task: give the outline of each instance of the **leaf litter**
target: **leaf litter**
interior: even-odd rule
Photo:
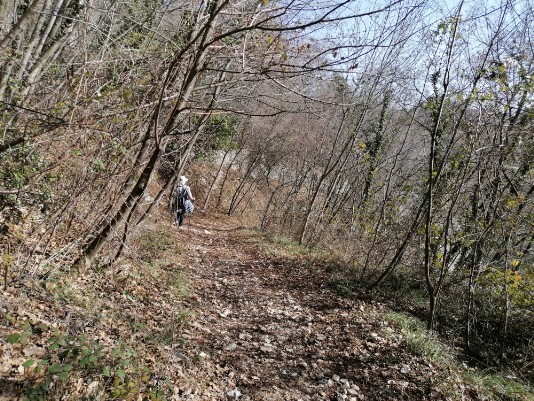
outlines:
[[[229,224],[205,219],[199,216],[183,231],[169,231],[174,243],[155,258],[141,261],[133,253],[111,269],[76,276],[68,275],[44,283],[36,280],[19,283],[4,292],[0,305],[0,389],[0,400],[17,399],[25,389],[47,379],[51,389],[46,390],[62,399],[143,399],[160,387],[160,399],[185,400],[397,400],[448,399],[437,384],[448,374],[411,352],[403,335],[380,316],[387,308],[382,304],[341,297],[327,286],[333,275],[327,263],[309,266],[305,259],[288,259],[265,249],[262,238],[244,229],[234,230]],[[95,369],[71,367],[59,381],[66,362],[49,351],[49,342],[55,332],[67,333],[74,343],[81,336],[102,345],[102,361],[86,362]],[[451,379],[451,385],[467,399],[481,399],[473,390]],[[114,361],[108,356],[117,350],[134,349],[129,357],[117,357],[125,366],[105,365]],[[48,371],[44,373],[35,367],[49,357]],[[10,335],[28,336],[26,343],[8,340]],[[173,230],[170,224],[160,223],[160,230]]]

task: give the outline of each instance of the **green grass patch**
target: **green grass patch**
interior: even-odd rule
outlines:
[[[430,334],[421,321],[411,316],[402,313],[390,312],[385,315],[385,319],[398,326],[406,337],[409,346],[413,353],[424,356],[443,365],[448,365],[452,363],[454,358],[450,355],[452,350],[446,349],[444,345],[440,343],[434,335]]]
[[[280,258],[299,259],[304,259],[311,262],[318,262],[333,263],[340,264],[340,259],[337,254],[328,248],[307,246],[299,244],[296,240],[277,234],[263,234],[259,244],[262,249],[267,253]]]
[[[351,297],[357,295],[359,287],[355,282],[356,281],[346,278],[340,278],[333,280],[330,284],[330,288],[337,294],[343,297]]]
[[[493,373],[485,372],[475,368],[468,368],[458,360],[455,350],[439,342],[436,337],[428,332],[420,320],[402,313],[390,312],[384,314],[383,318],[398,327],[405,336],[408,345],[413,353],[423,356],[439,366],[445,371],[454,372],[464,382],[476,388],[487,400],[504,401],[534,401],[534,389],[503,373]],[[440,387],[453,401],[462,399],[451,386],[450,381],[447,380],[449,375],[444,375]]]
[[[150,260],[161,258],[170,251],[176,254],[181,254],[182,250],[178,243],[168,230],[160,229],[148,230],[138,237],[137,251],[142,260],[147,261],[152,261]]]
[[[486,373],[476,370],[471,370],[467,369],[462,375],[465,380],[483,390],[483,393],[488,396],[493,396],[493,399],[505,401],[534,401],[534,389],[525,384],[518,382],[517,379],[507,377],[503,374],[496,374]]]

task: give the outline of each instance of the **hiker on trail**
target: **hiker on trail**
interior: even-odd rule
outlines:
[[[181,228],[183,224],[186,214],[189,214],[193,212],[194,208],[192,201],[196,200],[195,199],[192,194],[190,187],[186,184],[188,180],[185,176],[180,176],[178,184],[174,189],[173,194],[176,210],[176,219],[178,223],[179,228]]]

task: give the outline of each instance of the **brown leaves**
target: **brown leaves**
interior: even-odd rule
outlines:
[[[382,305],[365,303],[342,298],[323,288],[325,272],[317,265],[313,276],[305,265],[305,260],[288,263],[284,260],[274,260],[258,251],[257,246],[242,234],[226,235],[211,231],[208,235],[213,245],[209,248],[191,246],[192,253],[191,274],[193,286],[198,292],[191,301],[199,312],[191,340],[200,345],[211,358],[201,360],[201,374],[208,375],[227,393],[236,390],[240,392],[240,399],[265,399],[264,387],[270,389],[268,397],[276,400],[297,399],[312,393],[316,399],[421,399],[427,397],[431,377],[425,364],[410,354],[400,333],[379,317]],[[213,369],[213,364],[227,366],[230,372],[223,375]],[[201,234],[190,241],[207,242]],[[197,251],[203,258],[196,258]]]
[[[0,373],[9,375],[20,382],[29,377],[37,378],[33,368],[46,354],[47,341],[53,330],[86,337],[102,346],[102,367],[95,361],[93,370],[77,370],[65,385],[75,393],[104,399],[112,394],[111,383],[116,389],[132,381],[138,394],[147,394],[152,373],[169,381],[175,399],[222,399],[239,395],[239,400],[258,399],[289,400],[293,399],[394,400],[416,400],[440,396],[431,390],[436,370],[425,361],[411,354],[402,335],[379,316],[383,306],[339,297],[324,286],[328,268],[316,263],[313,274],[307,267],[304,259],[286,263],[285,259],[265,255],[246,235],[236,232],[198,230],[190,240],[188,259],[177,261],[166,255],[148,265],[132,261],[101,274],[93,274],[56,280],[41,299],[29,297],[14,287],[2,312],[11,319],[2,319],[2,350],[0,354]],[[184,298],[171,286],[180,264],[190,266],[186,272],[195,293]],[[126,366],[112,366],[110,357],[120,345],[122,350],[135,349],[136,354]],[[5,340],[9,334],[26,332],[22,322],[29,322],[30,332],[27,344],[8,344]],[[50,362],[63,370],[61,360],[54,354]],[[64,304],[56,302],[60,290]]]

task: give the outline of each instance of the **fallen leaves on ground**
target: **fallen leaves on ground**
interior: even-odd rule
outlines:
[[[78,275],[66,274],[21,282],[4,292],[0,307],[3,318],[0,322],[0,399],[14,399],[23,391],[46,379],[51,387],[47,391],[63,399],[139,399],[162,396],[175,400],[397,400],[447,399],[435,384],[447,375],[422,358],[411,353],[402,334],[380,317],[385,305],[344,298],[333,292],[328,284],[333,275],[327,263],[309,266],[304,258],[287,259],[265,251],[261,238],[245,230],[231,230],[230,226],[194,217],[185,230],[178,231],[163,223],[158,229],[169,230],[162,250],[152,245],[153,260],[137,259],[133,253],[112,268]],[[60,381],[59,376],[65,369],[65,360],[50,351],[50,338],[61,332],[69,336],[67,344],[58,346],[61,350],[98,344],[102,351],[89,351],[97,360],[81,367],[76,365]],[[9,336],[27,333],[26,342],[7,340]],[[46,358],[50,359],[45,371],[35,369]],[[462,393],[461,383],[453,384]]]

